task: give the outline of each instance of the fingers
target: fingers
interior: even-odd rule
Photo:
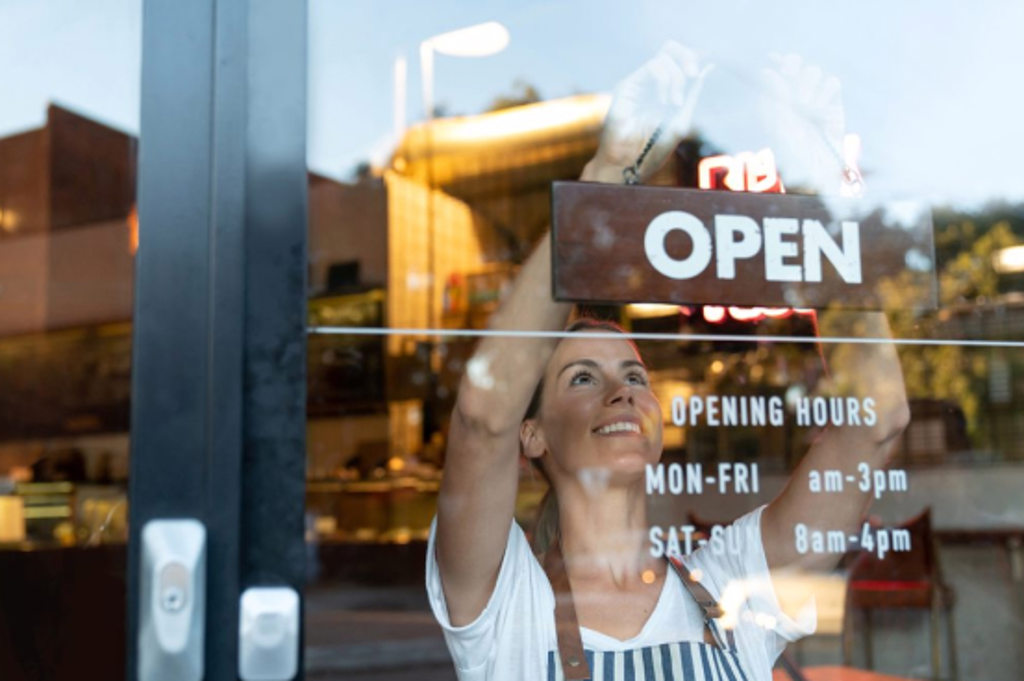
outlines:
[[[638,106],[636,113],[640,113],[639,109],[657,109],[664,112],[672,108],[685,106],[688,96],[688,88],[692,82],[702,80],[709,69],[701,67],[696,53],[674,42],[668,42],[649,60],[617,85],[614,94],[617,99],[629,99]]]
[[[695,78],[701,73],[700,59],[697,52],[674,41],[668,41],[660,48],[659,53],[667,57],[673,61],[684,76],[690,78]]]
[[[665,153],[671,152],[685,136],[689,133],[696,104],[700,96],[706,76],[713,69],[713,65],[706,65],[690,81],[686,87],[685,94],[681,92],[678,105],[672,108],[672,113],[665,124],[665,131],[655,148]]]
[[[655,58],[649,62],[649,76],[658,83],[657,106],[653,109],[662,132],[651,150],[645,168],[656,169],[666,157],[690,131],[693,114],[707,75],[712,70],[712,65],[700,66],[696,52],[674,42],[667,42],[659,51]]]
[[[761,70],[761,78],[764,85],[764,89],[763,98],[764,104],[776,110],[782,106],[790,108],[788,104],[783,104],[792,101],[792,89],[788,80],[776,69],[766,67]]]
[[[802,70],[804,62],[802,58],[798,55],[793,53],[782,55],[775,53],[771,53],[768,58],[772,63],[775,70],[788,80],[795,80],[799,75]]]
[[[702,66],[697,52],[672,41],[668,41],[660,49],[653,62],[656,66],[658,76],[661,80],[664,92],[660,99],[662,104],[675,108],[685,107],[689,101],[694,100],[693,89],[699,94],[705,77],[712,67],[710,64]]]
[[[640,97],[634,103],[638,105],[638,114],[642,111],[646,113],[655,112],[658,118],[674,104],[682,104],[682,94],[686,84],[686,76],[673,59],[664,53],[659,53],[643,65],[630,79],[635,91]]]
[[[642,165],[643,174],[657,168],[688,131],[695,106],[709,68],[701,66],[697,53],[674,42],[664,44],[654,56],[616,85],[596,158],[603,163],[625,167],[633,165],[656,130],[661,130],[656,140],[647,152]]]
[[[779,161],[801,182],[815,187],[820,191],[830,191],[829,187],[838,182],[842,140],[845,132],[845,116],[839,79],[795,54],[771,54],[770,58],[771,66],[762,70],[762,78],[765,87],[761,104],[766,123],[775,136]]]
[[[825,72],[816,65],[805,62],[799,55],[792,54],[783,56],[772,54],[770,60],[774,66],[762,69],[762,76],[769,91],[774,94],[784,96],[797,101],[806,106],[817,109],[837,104],[841,106],[841,85],[839,79]]]

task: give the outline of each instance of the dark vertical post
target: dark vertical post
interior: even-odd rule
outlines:
[[[145,2],[143,10],[143,50],[138,171],[139,247],[136,260],[133,337],[131,464],[129,483],[130,517],[126,679],[137,679],[140,545],[141,528],[153,518],[194,517],[208,526],[209,623],[224,624],[224,602],[237,591],[237,555],[237,531],[225,537],[215,525],[238,523],[237,483],[225,493],[237,499],[232,508],[227,496],[214,510],[207,502],[211,466],[240,469],[236,461],[239,447],[225,446],[213,459],[210,444],[213,373],[211,311],[219,306],[212,291],[214,270],[211,256],[215,207],[213,100],[215,52],[215,5],[201,0],[177,2]],[[231,627],[208,626],[207,647],[224,646]],[[226,678],[224,665],[206,660],[208,678]],[[221,413],[238,412],[238,398],[233,405],[222,394]],[[241,434],[236,419],[236,440]]]
[[[291,585],[300,591],[305,572],[304,521],[305,501],[306,241],[307,230],[306,113],[306,9],[304,1],[252,1],[249,12],[249,115],[247,132],[246,203],[245,393],[244,504],[244,585]]]
[[[149,0],[144,4],[139,175],[140,248],[137,256],[133,359],[127,679],[136,679],[140,530],[153,518],[197,517],[207,527],[206,680],[237,679],[238,599],[246,586],[291,586],[301,593],[304,572],[303,531],[305,464],[305,352],[306,184],[305,155],[306,3],[287,0]]]

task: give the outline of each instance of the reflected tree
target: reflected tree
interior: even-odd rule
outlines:
[[[492,99],[485,111],[489,112],[497,111],[523,105],[540,102],[543,98],[536,87],[522,78],[517,78],[513,83],[510,92],[499,94]]]
[[[910,273],[904,272],[882,280],[878,287],[879,298],[887,311],[894,336],[900,338],[945,338],[964,335],[951,321],[957,312],[976,309],[1006,293],[1007,279],[996,271],[993,265],[993,256],[998,250],[1021,242],[1009,220],[999,220],[982,227],[977,220],[946,211],[937,211],[935,236],[939,287],[939,311],[927,311],[913,307],[913,288],[908,285]],[[987,353],[956,345],[935,346],[901,346],[899,350],[908,394],[911,399],[949,400],[963,409],[969,438],[974,443],[985,429],[988,369]]]

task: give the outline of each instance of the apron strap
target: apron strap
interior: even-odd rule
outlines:
[[[694,578],[692,574],[678,556],[666,555],[667,559],[677,573],[684,586],[701,609],[704,616],[704,636],[705,642],[725,650],[731,650],[735,647],[731,631],[727,632],[726,636],[721,636],[721,630],[715,620],[725,613],[716,600],[699,581]]]
[[[555,598],[555,617],[558,652],[564,676],[567,681],[584,681],[591,678],[591,672],[584,651],[571,588],[560,547],[560,541],[556,539],[552,542],[545,555],[544,568],[552,587]]]
[[[700,607],[706,619],[715,619],[723,615],[723,611],[715,599],[700,582],[695,579],[678,556],[667,555],[668,560],[679,576],[685,587]]]

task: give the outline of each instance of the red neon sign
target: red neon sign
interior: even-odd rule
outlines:
[[[728,318],[743,322],[753,322],[768,318],[785,318],[793,315],[812,316],[816,313],[813,309],[797,308],[749,307],[705,305],[703,309],[703,316],[706,321],[713,323],[724,323]],[[689,307],[681,307],[679,311],[688,316],[693,312]]]
[[[745,191],[757,193],[786,193],[777,169],[773,153],[768,147],[757,152],[742,152],[734,156],[722,155],[707,157],[701,160],[698,165],[698,186],[702,189]]]

